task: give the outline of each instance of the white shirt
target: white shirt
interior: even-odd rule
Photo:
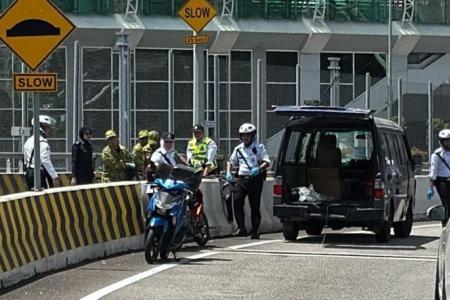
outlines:
[[[431,180],[436,180],[436,177],[450,177],[450,170],[445,164],[442,160],[443,159],[439,158],[437,154],[439,153],[440,155],[447,163],[450,167],[450,151],[445,151],[443,147],[439,147],[441,148],[436,149],[432,155],[431,158],[429,178]]]
[[[170,163],[172,167],[176,167],[177,163],[176,164],[175,153],[176,153],[174,149],[167,150],[163,147],[160,147],[153,153],[150,160],[156,164],[160,163],[164,163],[168,164],[170,161]]]
[[[229,160],[233,167],[239,167],[238,175],[247,176],[251,175],[251,169],[259,166],[263,161],[270,164],[270,159],[265,149],[264,145],[253,142],[248,148],[242,143],[235,147],[231,155]]]
[[[52,163],[50,158],[51,154],[50,147],[46,138],[41,135],[40,138],[40,152],[41,166],[44,167],[51,177],[53,179],[59,177]],[[24,156],[25,160],[24,163],[25,167],[34,168],[34,156],[35,156],[34,152],[33,152],[34,147],[34,135],[27,139],[24,145]],[[33,156],[31,159],[31,163],[29,166],[30,159],[32,152]]]

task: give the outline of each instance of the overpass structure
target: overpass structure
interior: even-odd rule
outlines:
[[[54,0],[55,4],[76,24],[77,29],[64,44],[41,66],[41,71],[57,71],[59,80],[59,93],[41,95],[41,111],[55,117],[59,122],[50,141],[55,152],[69,152],[80,126],[86,125],[94,128],[94,148],[99,152],[104,146],[103,134],[107,129],[120,127],[122,107],[119,100],[124,86],[119,75],[120,46],[123,41],[119,32],[126,32],[129,49],[130,80],[124,87],[129,89],[129,134],[133,143],[139,129],[174,130],[178,141],[176,147],[183,152],[193,121],[193,86],[200,87],[200,115],[218,143],[220,154],[228,155],[237,141],[237,129],[240,123],[250,121],[258,124],[260,140],[264,141],[282,128],[284,120],[271,113],[272,105],[300,105],[309,99],[321,99],[325,105],[329,103],[331,84],[328,57],[339,57],[341,105],[359,106],[365,91],[365,73],[372,74],[372,92],[374,109],[383,110],[386,102],[386,55],[388,43],[388,0],[288,0],[212,0],[219,14],[203,31],[210,36],[210,43],[202,47],[204,53],[199,66],[203,71],[199,79],[193,79],[193,47],[184,43],[184,37],[192,33],[176,13],[184,1],[180,0]],[[447,61],[450,50],[449,1],[393,0],[392,78],[395,84],[397,77],[403,79],[405,93],[411,94],[412,109],[405,102],[405,112],[417,117],[417,103],[422,103],[427,81],[431,80],[445,99],[448,80]],[[12,73],[22,71],[21,63],[6,47],[0,46],[0,108],[3,117],[0,121],[0,152],[21,153],[23,138],[10,136],[12,126],[26,126],[31,118],[27,95],[14,93],[11,83]],[[427,119],[412,117],[410,128],[420,128]],[[68,169],[68,160],[61,159],[56,163],[60,169]],[[446,108],[435,109],[437,117],[445,119]],[[12,1],[2,0],[0,8],[4,12]],[[427,143],[422,137],[411,144],[420,147]],[[0,172],[6,164],[0,158]],[[12,169],[17,169],[18,160],[14,160]]]

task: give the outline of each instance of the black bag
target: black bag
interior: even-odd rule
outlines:
[[[41,187],[44,188],[53,187],[53,182],[51,177],[48,172],[44,169],[40,169],[41,177]],[[32,168],[27,168],[25,171],[25,180],[29,190],[32,190],[34,186],[34,169]]]

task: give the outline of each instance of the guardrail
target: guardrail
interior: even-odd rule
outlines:
[[[143,248],[144,219],[141,208],[146,206],[148,197],[145,193],[146,182],[123,182],[121,183],[109,183],[50,189],[40,192],[27,192],[0,197],[0,288],[10,286],[28,278],[54,270],[60,269],[87,260]],[[228,222],[226,206],[221,196],[221,183],[216,179],[205,179],[200,186],[204,194],[205,212],[209,221],[211,237],[230,236],[236,228],[234,222]],[[264,184],[261,205],[262,220],[260,228],[261,233],[280,231],[282,227],[278,218],[273,216],[273,199],[272,195],[273,179],[269,178]],[[416,176],[417,184],[414,220],[423,220],[429,207],[441,203],[437,195],[429,201],[425,197],[428,180],[427,176]],[[245,210],[247,227],[250,226],[250,211],[247,204]]]

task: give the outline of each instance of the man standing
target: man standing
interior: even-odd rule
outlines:
[[[263,144],[257,144],[255,140],[256,136],[256,128],[253,124],[245,123],[239,127],[239,132],[241,143],[233,151],[227,164],[226,180],[230,181],[234,181],[231,168],[238,168],[238,176],[233,193],[234,199],[234,209],[235,217],[238,227],[238,236],[247,236],[245,224],[244,203],[246,196],[248,196],[250,205],[252,229],[251,234],[251,239],[259,239],[259,228],[261,220],[260,207],[261,197],[265,173],[270,164],[270,159]]]
[[[215,160],[217,151],[217,146],[215,142],[211,139],[209,137],[205,137],[204,133],[204,129],[201,124],[197,124],[192,127],[193,137],[188,143],[186,154],[189,165],[197,169],[203,169],[203,177],[205,177],[209,174],[217,170],[217,161]]]
[[[144,177],[144,171],[149,161],[150,157],[150,153],[148,145],[149,140],[148,139],[148,134],[147,130],[140,130],[138,134],[139,141],[138,142],[133,148],[132,153],[133,158],[136,165],[138,179],[143,179]]]
[[[445,208],[447,212],[449,212],[450,204],[450,129],[442,129],[438,135],[441,147],[435,150],[430,159],[429,187],[427,191],[427,198],[430,199],[434,196],[433,186],[435,186],[437,190],[442,203]],[[442,222],[442,226],[445,227],[449,218],[449,213],[446,214],[446,219]]]
[[[79,134],[80,140],[72,145],[72,174],[71,185],[84,184],[94,183],[94,171],[92,158],[93,154],[93,149],[90,143],[92,136],[92,130],[88,127],[80,127]]]
[[[107,146],[103,149],[102,154],[102,160],[106,173],[104,179],[106,181],[124,181],[133,179],[133,168],[135,172],[135,167],[131,156],[127,149],[122,145],[120,145],[116,134],[114,130],[109,130],[105,132],[105,137],[107,142]]]
[[[47,139],[50,127],[56,124],[56,121],[51,117],[47,115],[39,115],[40,136],[39,139],[40,143],[41,177],[41,187],[44,188],[61,186],[61,181],[53,165],[50,157],[51,155],[50,147]],[[25,179],[28,187],[31,191],[34,186],[34,135],[27,139],[24,145],[24,155],[26,172],[25,173]],[[34,119],[32,119],[31,124],[34,125]]]

